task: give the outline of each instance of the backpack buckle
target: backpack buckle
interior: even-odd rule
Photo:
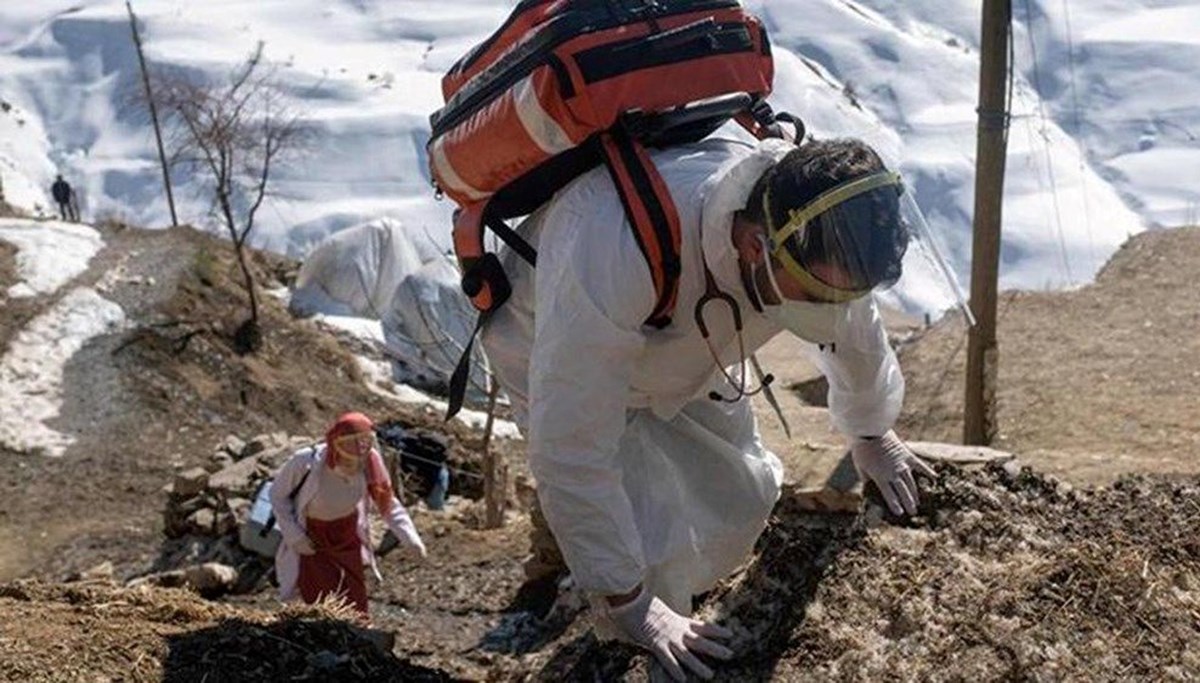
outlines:
[[[462,290],[472,302],[475,307],[483,313],[495,310],[508,300],[512,293],[512,288],[499,259],[495,254],[489,252],[464,264],[464,272],[461,282]]]

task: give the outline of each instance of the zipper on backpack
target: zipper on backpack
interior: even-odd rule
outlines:
[[[574,59],[585,83],[593,83],[644,69],[667,65],[709,56],[747,52],[756,50],[748,26],[740,23],[719,25],[709,19],[651,39],[651,47],[643,49],[648,40],[643,38],[597,47],[577,54]],[[654,40],[663,41],[655,48]]]
[[[472,77],[450,100],[443,108],[431,116],[432,134],[436,136],[457,125],[471,116],[492,100],[494,93],[505,91],[527,76],[542,63],[541,54],[555,50],[564,43],[586,34],[601,31],[628,23],[612,17],[610,3],[601,1],[606,10],[602,15],[588,17],[584,10],[572,11],[559,15],[542,25],[539,30],[544,30],[555,22],[583,15],[595,23],[586,30],[576,34],[551,40],[544,45],[533,47],[527,44],[511,53],[486,70]],[[741,3],[737,0],[657,0],[664,8],[661,18],[710,10],[741,8]],[[471,85],[484,83],[486,74],[494,72],[506,74],[504,78],[488,83],[486,87]],[[534,3],[553,0],[529,0]]]
[[[521,0],[503,24],[486,39],[475,47],[466,55],[451,67],[451,73],[460,74],[470,70],[491,48],[498,39],[527,11],[541,5],[548,4],[555,0]]]

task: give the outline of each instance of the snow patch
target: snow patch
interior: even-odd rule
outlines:
[[[31,321],[12,341],[8,352],[0,361],[0,445],[10,450],[60,457],[75,440],[53,429],[46,424],[59,415],[63,398],[62,385],[66,364],[91,338],[114,331],[124,323],[125,315],[120,306],[103,298],[92,288],[77,288],[66,294],[54,307]]]
[[[1199,33],[1200,9],[1193,0],[1031,0],[1015,5],[1014,34],[1017,62],[1002,271],[1003,287],[1069,286],[1086,283],[1121,241],[1147,224],[1174,225],[1195,219],[1199,203],[1191,169],[1200,168]],[[253,0],[138,0],[137,6],[151,63],[220,78],[262,40],[269,58],[279,65],[286,92],[316,135],[306,159],[279,170],[274,196],[261,213],[253,243],[300,258],[327,235],[382,217],[394,219],[415,235],[429,234],[441,249],[449,246],[452,203],[434,201],[424,149],[430,135],[428,115],[441,106],[440,76],[459,56],[498,27],[515,2],[387,0],[261,2]],[[949,260],[965,283],[970,254],[979,46],[979,0],[746,0],[771,30],[777,65],[773,105],[797,113],[819,134],[866,138],[903,171],[934,227],[942,231]],[[41,203],[55,169],[60,167],[93,213],[110,211],[147,226],[166,222],[152,135],[142,121],[118,106],[120,93],[139,86],[124,5],[112,0],[0,1],[0,95],[12,108],[0,118],[0,169],[18,204]],[[202,223],[210,209],[195,180],[181,179],[176,194],[182,219]],[[941,305],[920,286],[896,293],[913,310]],[[393,277],[366,298],[391,296]]]
[[[52,293],[86,270],[90,260],[105,244],[99,232],[89,226],[53,221],[39,222],[20,219],[0,219],[0,239],[16,246],[19,250],[17,257],[18,276],[23,280],[8,289],[8,297],[19,298]]]
[[[410,386],[392,381],[390,364],[384,361],[378,361],[361,356],[356,356],[356,360],[366,379],[366,383],[371,390],[385,397],[405,403],[423,406],[427,414],[444,416],[449,406],[446,402],[428,395]],[[475,430],[481,430],[486,426],[487,412],[464,408],[453,418]],[[493,435],[499,438],[522,439],[520,430],[516,424],[507,420],[495,419],[493,423]]]

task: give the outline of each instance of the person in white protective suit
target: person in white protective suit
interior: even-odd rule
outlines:
[[[870,291],[895,283],[908,242],[913,204],[899,180],[864,143],[851,140],[809,142],[799,147],[777,140],[754,144],[711,139],[654,153],[655,164],[670,189],[682,226],[682,272],[674,323],[662,330],[642,326],[656,302],[650,270],[626,221],[620,198],[604,168],[576,179],[518,228],[539,253],[536,272],[510,252],[501,256],[514,287],[512,297],[482,330],[482,342],[528,436],[530,462],[541,507],[576,581],[591,597],[599,633],[650,649],[673,677],[682,680],[686,669],[707,679],[713,672],[697,655],[728,659],[727,630],[689,618],[692,598],[731,573],[751,552],[781,491],[781,462],[763,446],[749,405],[745,357],[784,329],[811,343],[816,362],[828,380],[832,424],[850,440],[853,461],[864,476],[877,484],[895,514],[915,513],[918,495],[913,470],[929,471],[891,431],[901,406],[905,384]]]

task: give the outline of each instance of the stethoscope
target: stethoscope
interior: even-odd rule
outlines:
[[[706,290],[695,305],[693,313],[696,325],[714,363],[726,381],[737,392],[733,398],[727,397],[714,390],[709,392],[708,398],[713,401],[732,404],[761,393],[768,402],[778,418],[788,439],[792,438],[789,422],[771,388],[776,376],[769,373],[764,373],[756,358],[752,355],[748,358],[745,352],[742,317],[739,305],[733,297],[720,290],[708,266],[704,263]],[[707,305],[714,302],[722,302],[728,306],[732,317],[739,350],[739,372],[736,380],[724,366],[711,342],[709,329],[704,318],[704,310]],[[760,385],[752,390],[747,390],[746,364],[749,359]],[[759,305],[757,299],[752,299],[752,303]]]
[[[733,403],[766,391],[770,401],[774,404],[774,398],[769,395],[769,387],[775,378],[773,374],[763,374],[761,369],[753,358],[754,366],[760,385],[751,391],[746,388],[748,384],[746,367],[747,359],[744,342],[743,323],[740,307],[734,298],[719,288],[707,264],[703,263],[706,282],[705,292],[696,303],[693,313],[696,325],[714,363],[726,381],[736,392],[735,397],[729,398],[714,390],[709,392],[708,397],[713,401]],[[722,363],[716,350],[712,344],[710,332],[704,317],[704,308],[713,302],[722,302],[728,306],[733,320],[739,353],[737,380]]]

